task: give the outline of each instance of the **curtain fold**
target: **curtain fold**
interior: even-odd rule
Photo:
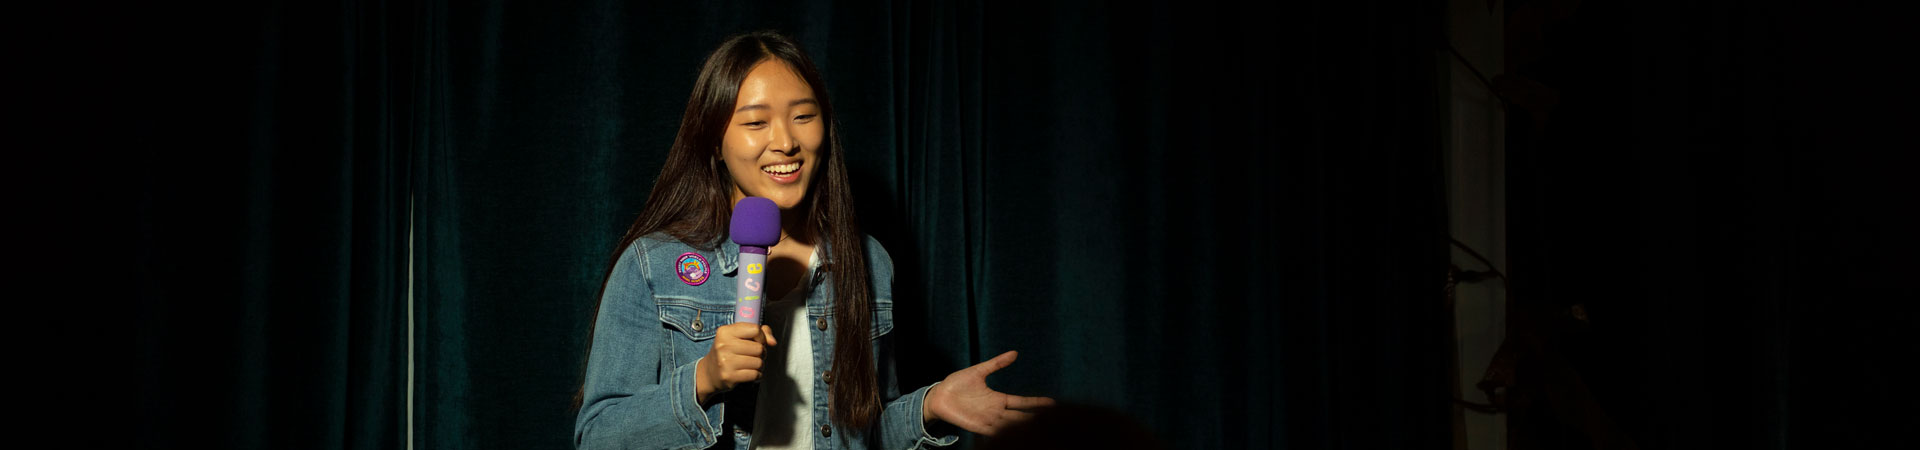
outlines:
[[[141,97],[130,108],[143,124],[134,156],[142,189],[136,201],[142,323],[136,338],[142,363],[139,447],[332,448],[395,448],[401,441],[405,379],[406,212],[409,164],[395,134],[394,76],[389,65],[390,12],[383,3],[349,1],[318,4],[270,4],[235,7],[136,8],[132,13],[173,28],[141,35],[129,64],[152,76],[126,80]]]

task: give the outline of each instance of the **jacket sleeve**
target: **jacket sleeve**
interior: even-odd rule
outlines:
[[[887,393],[894,398],[885,405],[880,422],[882,448],[896,448],[917,449],[950,446],[958,440],[958,436],[950,434],[936,437],[930,433],[921,418],[921,410],[926,395],[933,385],[922,387],[907,395],[898,395],[897,386],[892,380],[887,380]]]
[[[574,442],[576,449],[660,449],[705,448],[715,444],[720,433],[725,404],[718,402],[703,410],[695,399],[694,382],[696,360],[664,368],[670,349],[658,315],[646,269],[649,265],[641,241],[626,248],[610,274],[597,315],[584,382],[582,406],[575,420]]]
[[[958,439],[958,435],[946,434],[937,437],[931,434],[922,418],[922,404],[933,385],[925,386],[903,396],[900,392],[891,336],[884,336],[875,342],[877,379],[886,402],[881,415],[876,424],[879,428],[880,449],[916,449],[952,446]],[[870,269],[873,273],[876,298],[892,298],[893,267],[891,257],[878,242],[869,237],[866,242],[869,247],[868,253],[874,255],[870,261]],[[891,307],[884,313],[891,314]]]

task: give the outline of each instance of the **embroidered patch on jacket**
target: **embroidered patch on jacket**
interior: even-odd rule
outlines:
[[[697,253],[689,252],[679,256],[676,261],[676,271],[680,279],[686,284],[696,286],[703,284],[708,278],[710,273],[708,261],[702,256]]]

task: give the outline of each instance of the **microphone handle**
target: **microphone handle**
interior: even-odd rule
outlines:
[[[740,275],[737,279],[735,321],[756,324],[761,324],[762,307],[765,288],[765,271],[767,258],[764,248],[743,247],[739,260]]]

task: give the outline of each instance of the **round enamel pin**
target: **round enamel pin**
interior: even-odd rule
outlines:
[[[702,256],[696,253],[688,252],[679,256],[676,261],[676,271],[681,281],[689,285],[696,286],[703,284],[708,278],[710,273],[708,261]]]

